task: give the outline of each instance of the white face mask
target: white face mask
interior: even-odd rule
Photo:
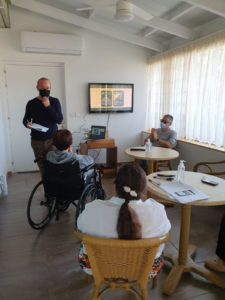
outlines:
[[[161,123],[160,125],[161,129],[165,129],[167,126],[167,124],[162,122]]]

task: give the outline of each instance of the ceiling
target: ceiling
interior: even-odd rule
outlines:
[[[150,49],[155,54],[162,52],[199,38],[225,29],[225,0],[127,0],[132,4],[136,6],[142,10],[141,16],[135,16],[132,20],[125,22],[120,22],[115,19],[116,5],[117,0],[11,0],[11,4],[26,10],[36,13],[89,30]],[[80,11],[79,8],[89,8],[93,9]],[[134,12],[136,15],[136,9],[134,6]],[[147,14],[148,15],[143,18],[142,16]],[[111,6],[103,6],[105,5],[113,5]]]
[[[8,4],[9,0],[0,0],[0,28],[10,28],[10,23],[9,12],[9,8],[8,10],[9,5]]]

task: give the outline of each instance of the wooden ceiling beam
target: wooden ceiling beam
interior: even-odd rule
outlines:
[[[140,46],[159,52],[163,52],[163,48],[161,44],[155,41],[141,37],[137,35],[131,34],[104,24],[104,25],[100,23],[87,18],[82,17],[48,5],[32,0],[11,0],[12,4],[13,5],[35,13],[61,21],[70,24],[77,26],[108,36]]]
[[[225,17],[225,1],[223,0],[182,0],[190,4],[208,11],[223,17]]]
[[[2,20],[4,24],[5,28],[10,28],[10,22],[9,9],[9,5],[10,4],[6,3],[10,1],[0,0],[0,14],[2,18]]]
[[[143,24],[150,26],[158,30],[169,33],[176,36],[180,37],[184,39],[192,39],[194,35],[194,32],[190,29],[184,26],[167,20],[163,18],[157,17],[153,17],[153,18],[147,21],[140,18],[138,18],[138,21]]]
[[[164,14],[162,18],[170,21],[174,21],[176,20],[188,12],[192,9],[193,9],[193,6],[189,4],[185,3],[181,3],[181,4],[176,7],[176,8],[169,12],[165,14]],[[156,32],[158,32],[158,29],[154,29],[149,27],[147,27],[140,31],[140,35],[146,37],[151,35]]]

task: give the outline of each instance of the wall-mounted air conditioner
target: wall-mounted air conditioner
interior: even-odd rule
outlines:
[[[83,41],[81,36],[74,35],[54,34],[50,33],[30,32],[21,32],[21,46],[23,52],[46,53],[59,54],[78,55],[82,55],[83,45]]]

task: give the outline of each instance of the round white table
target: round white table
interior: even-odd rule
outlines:
[[[171,295],[174,291],[181,278],[182,274],[186,272],[194,272],[202,276],[221,288],[225,288],[225,283],[224,279],[220,277],[212,271],[209,270],[199,265],[193,261],[192,257],[197,247],[193,245],[188,245],[189,237],[191,213],[191,206],[208,206],[225,205],[225,180],[217,177],[195,172],[187,172],[186,170],[184,181],[187,183],[200,190],[204,193],[208,195],[208,199],[191,202],[187,204],[182,204],[168,197],[167,193],[162,190],[157,186],[148,181],[147,187],[153,198],[160,202],[164,202],[178,204],[182,206],[181,223],[179,245],[179,253],[178,257],[170,254],[165,254],[164,257],[173,264],[173,266],[164,284],[163,291],[166,294]],[[200,179],[204,176],[219,183],[217,186],[213,186],[202,183]],[[155,181],[154,176],[159,173],[168,174],[173,174],[177,175],[177,171],[164,171],[151,174],[146,178]],[[159,182],[158,178],[156,182]]]
[[[179,156],[179,152],[178,152],[175,150],[168,148],[161,147],[157,147],[153,146],[152,149],[152,151],[148,153],[144,151],[131,151],[130,148],[126,149],[125,152],[127,155],[135,159],[135,163],[139,164],[138,163],[138,160],[147,160],[148,162],[148,174],[154,173],[153,172],[153,161],[158,160],[171,160],[176,158]]]

